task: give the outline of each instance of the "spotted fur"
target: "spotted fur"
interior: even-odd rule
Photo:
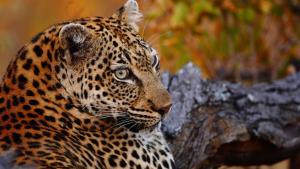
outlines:
[[[95,17],[85,18],[54,25],[40,33],[21,49],[9,66],[0,86],[0,157],[12,157],[5,161],[5,166],[12,168],[74,168],[78,169],[93,168],[110,169],[114,168],[143,169],[162,169],[173,168],[173,158],[160,130],[157,126],[169,110],[171,105],[171,98],[159,80],[159,61],[156,51],[139,36],[137,32],[138,28],[136,22],[141,17],[137,4],[134,0],[128,0],[128,2],[110,18]]]

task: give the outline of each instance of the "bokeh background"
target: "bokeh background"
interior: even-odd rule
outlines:
[[[295,0],[138,0],[141,9],[144,14],[144,19],[140,27],[140,32],[150,44],[159,50],[163,69],[174,72],[191,60],[201,68],[204,78],[226,80],[248,84],[271,81],[296,72],[300,69],[300,0]],[[109,16],[123,4],[125,0],[39,0],[0,0],[0,78],[4,72],[10,60],[25,43],[29,42],[32,37],[52,24],[80,17],[93,16]],[[284,162],[272,167],[283,169],[288,163]]]
[[[163,69],[174,72],[188,62],[191,61],[200,66],[204,76],[208,78],[238,81],[249,83],[274,80],[296,71],[300,68],[300,49],[299,45],[300,25],[299,19],[300,13],[300,0],[138,0],[145,17],[141,25],[141,34],[155,47],[159,50],[162,60]],[[80,17],[93,16],[109,16],[126,0],[91,0],[87,1],[81,0],[0,0],[0,75],[2,75],[10,59],[24,43],[28,42],[35,34],[55,23]]]

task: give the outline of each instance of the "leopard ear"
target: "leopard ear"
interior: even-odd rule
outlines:
[[[79,24],[71,23],[68,24],[63,26],[59,34],[60,43],[65,51],[65,58],[67,62],[73,65],[85,59],[87,56],[89,49],[91,46],[91,36],[87,28]]]
[[[113,16],[113,17],[126,22],[130,25],[131,25],[137,32],[139,28],[137,24],[138,24],[139,21],[141,21],[143,15],[140,13],[138,3],[137,4],[136,0],[128,0],[122,7],[118,9],[118,10]]]

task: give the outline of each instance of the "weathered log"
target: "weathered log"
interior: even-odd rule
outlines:
[[[222,164],[231,165],[250,165],[271,164],[283,159],[295,157],[300,150],[300,74],[296,74],[269,84],[259,84],[248,87],[238,84],[226,82],[203,80],[199,69],[190,63],[180,70],[175,76],[168,73],[162,75],[163,82],[170,92],[174,102],[172,111],[164,121],[162,127],[168,141],[175,157],[177,169],[201,169],[216,168]]]

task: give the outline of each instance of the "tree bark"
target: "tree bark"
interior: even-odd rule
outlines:
[[[164,84],[171,93],[173,100],[173,109],[163,122],[162,128],[170,145],[176,161],[176,167],[179,169],[203,169],[216,168],[222,164],[231,165],[242,165],[240,166],[252,165],[271,164],[287,158],[299,159],[300,143],[300,74],[296,74],[269,84],[258,84],[248,87],[238,84],[226,82],[203,80],[199,69],[190,63],[183,68],[175,76],[168,73],[162,74],[162,79]],[[294,159],[294,169],[299,169],[299,161]]]

